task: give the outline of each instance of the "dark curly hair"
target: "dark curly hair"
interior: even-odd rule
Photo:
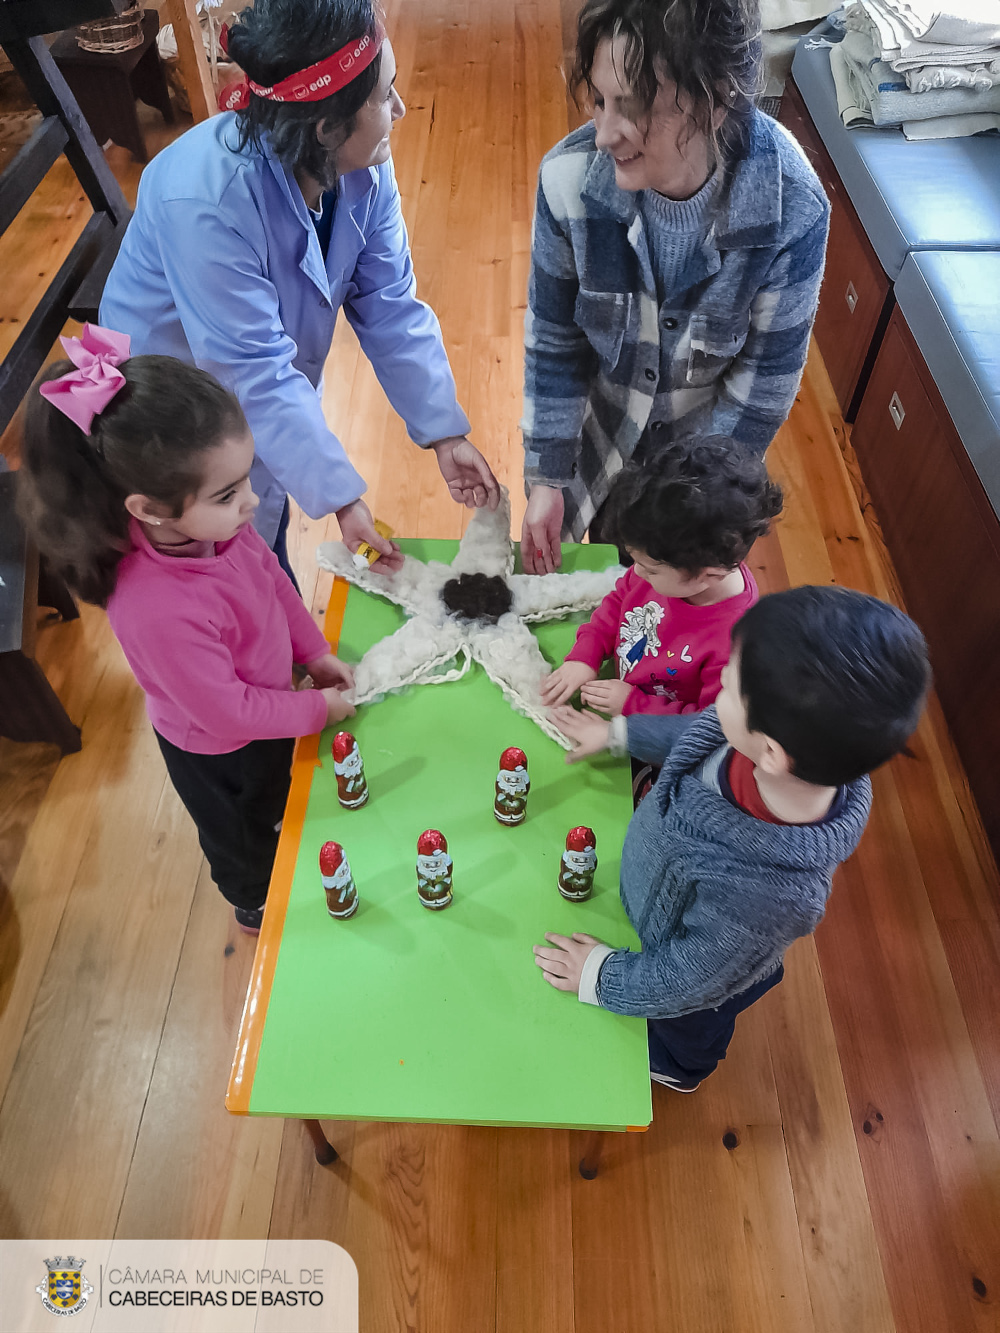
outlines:
[[[205,451],[248,429],[239,401],[206,372],[170,357],[141,354],[118,366],[127,381],[86,434],[38,392],[38,386],[73,369],[72,363],[63,359],[47,367],[26,395],[21,466],[18,475],[18,507],[40,552],[82,599],[105,607],[115,585],[118,564],[129,548],[127,495],[140,493],[168,507],[171,517],[181,517],[187,501],[201,486]]]
[[[605,509],[604,530],[610,539],[691,575],[708,568],[734,569],[746,556],[756,539],[768,531],[770,521],[782,511],[781,487],[770,481],[763,460],[727,436],[708,436],[652,445],[642,463],[627,465],[614,481]]]
[[[256,83],[269,86],[324,59],[347,44],[377,31],[378,12],[373,0],[257,0],[253,6],[240,11],[228,28],[228,54]],[[357,114],[378,84],[382,57],[380,52],[363,72],[338,92],[318,102],[277,103],[250,93],[248,106],[238,113],[240,150],[251,144],[260,150],[265,133],[275,155],[287,168],[304,170],[326,190],[336,185],[336,171],[328,150],[318,141],[317,127],[329,132],[339,127],[342,142],[353,133]]]
[[[597,47],[603,39],[623,39],[623,79],[630,87],[645,117],[650,117],[659,86],[667,79],[676,85],[678,98],[685,93],[693,105],[690,132],[701,132],[709,138],[717,159],[727,167],[748,154],[754,100],[760,90],[761,28],[758,0],[586,0],[578,17],[576,56],[569,83],[576,96],[582,88],[593,94],[591,76]],[[722,107],[727,113],[720,127],[713,126],[713,114]]]

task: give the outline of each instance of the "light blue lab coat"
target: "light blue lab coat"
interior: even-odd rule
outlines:
[[[237,150],[236,116],[224,113],[196,126],[155,157],[141,177],[137,207],[104,291],[99,322],[131,335],[133,353],[170,354],[206,369],[239,396],[258,451],[251,479],[261,500],[255,523],[267,541],[274,541],[286,491],[315,519],[334,511],[363,494],[366,486],[325,421],[317,390],[340,308],[344,310],[389,399],[419,446],[469,431],[469,422],[458,401],[435,313],[418,298],[392,162],[341,176],[330,243],[325,265],[312,220],[295,179],[268,151]]]

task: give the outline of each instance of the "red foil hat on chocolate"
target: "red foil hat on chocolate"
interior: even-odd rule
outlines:
[[[514,771],[519,767],[527,769],[527,757],[523,751],[516,747],[509,747],[500,756],[499,766],[502,771]]]
[[[344,860],[344,852],[341,845],[333,841],[329,841],[322,845],[319,855],[319,863],[322,875],[333,876]]]
[[[566,839],[566,850],[579,852],[591,848],[596,848],[596,837],[592,829],[584,826],[579,826],[570,830]]]
[[[417,851],[419,855],[429,856],[439,851],[447,852],[448,846],[446,838],[440,831],[431,829],[421,834],[417,843]]]
[[[344,731],[335,735],[332,745],[332,754],[335,762],[341,762],[349,755],[357,743],[352,733]]]

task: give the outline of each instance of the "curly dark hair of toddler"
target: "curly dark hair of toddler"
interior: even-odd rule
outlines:
[[[615,480],[605,508],[604,533],[623,547],[641,552],[651,560],[671,566],[692,575],[709,568],[733,569],[746,557],[754,542],[768,531],[771,522],[782,510],[782,491],[769,477],[763,460],[742,445],[726,436],[705,436],[651,446],[641,463],[627,465]]]

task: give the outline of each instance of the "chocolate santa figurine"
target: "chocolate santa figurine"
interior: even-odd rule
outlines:
[[[354,735],[345,731],[335,734],[332,747],[339,803],[346,809],[355,809],[365,805],[370,795],[364,772],[363,763]]]
[[[566,849],[562,855],[558,883],[559,892],[566,899],[572,901],[583,901],[591,896],[597,863],[595,834],[590,828],[579,826],[570,830],[566,839]]]
[[[421,834],[417,844],[417,889],[420,902],[426,907],[432,909],[443,909],[452,902],[452,859],[448,853],[447,840],[440,831],[431,829]]]
[[[530,781],[527,769],[527,757],[521,749],[509,746],[500,756],[499,769],[495,784],[494,814],[497,820],[506,825],[513,826],[524,822],[527,796],[530,789]]]
[[[357,911],[359,898],[349,863],[340,844],[329,840],[321,847],[319,861],[329,914],[336,919],[346,919]]]

